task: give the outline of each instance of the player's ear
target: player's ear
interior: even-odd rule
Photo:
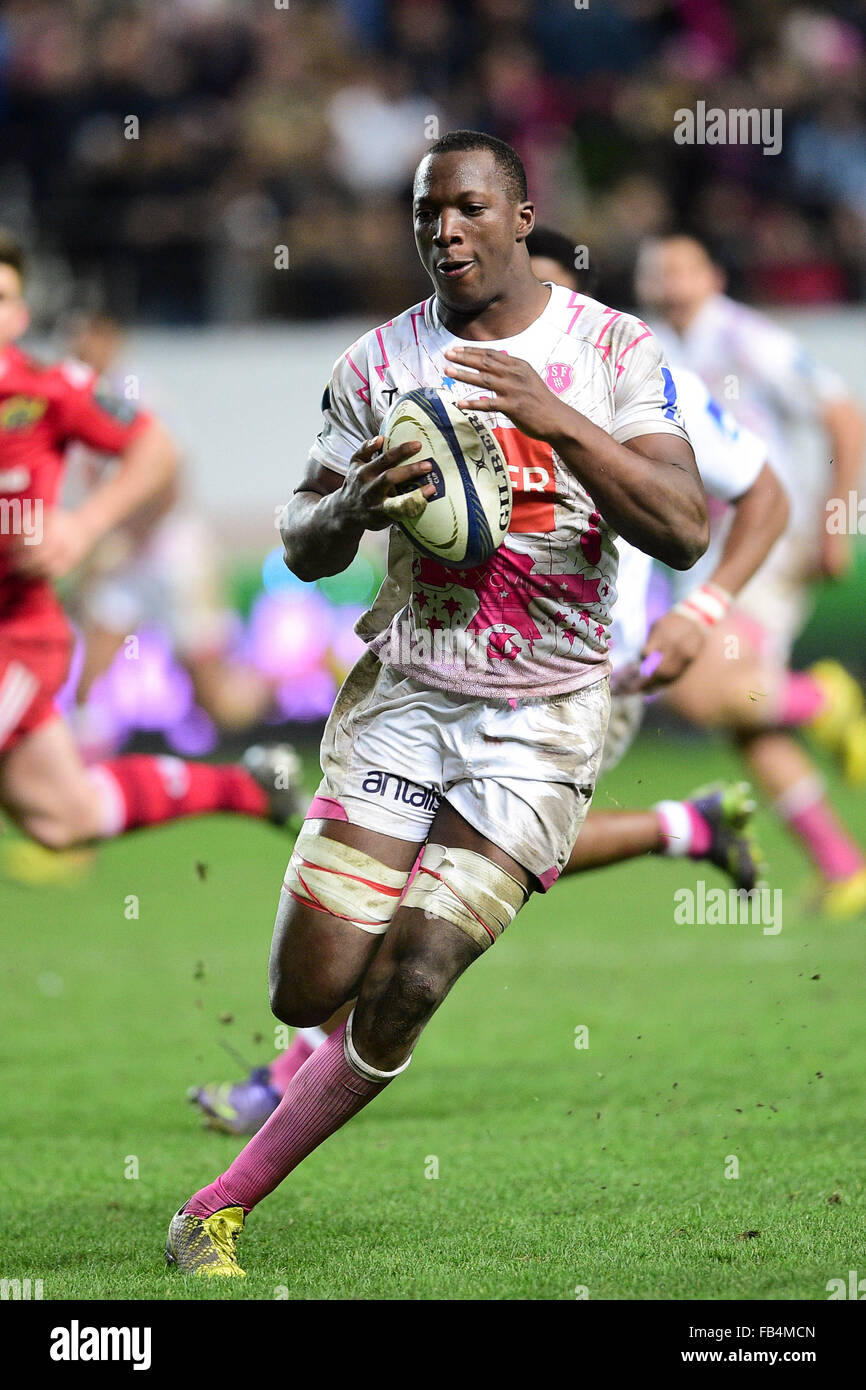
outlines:
[[[528,201],[517,204],[516,211],[517,222],[516,237],[517,242],[524,241],[534,228],[536,219],[534,204]]]

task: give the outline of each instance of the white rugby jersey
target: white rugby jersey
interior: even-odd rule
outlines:
[[[767,447],[761,438],[738,423],[716,401],[700,378],[693,372],[678,366],[672,370],[676,396],[710,503],[711,539],[707,552],[690,571],[674,576],[674,591],[677,598],[706,581],[717,566],[730,521],[730,503],[742,496],[754,483],[767,460]],[[653,559],[620,538],[616,542],[620,557],[615,606],[611,631],[611,662],[616,673],[637,660],[648,631],[647,600]]]
[[[607,640],[618,564],[615,537],[589,495],[548,443],[526,437],[500,412],[485,415],[506,456],[513,487],[513,514],[508,536],[491,559],[475,569],[459,571],[417,554],[397,526],[390,533],[388,574],[373,606],[356,628],[386,663],[434,688],[485,698],[557,695],[587,685],[608,673]],[[449,390],[457,400],[478,394],[478,388],[452,379],[443,353],[454,344],[501,350],[528,361],[558,396],[622,443],[643,434],[668,433],[687,439],[669,369],[650,330],[639,320],[565,288],[551,284],[548,306],[525,331],[508,339],[469,343],[454,336],[439,320],[434,296],[363,336],[336,362],[323,405],[323,428],[310,452],[310,460],[345,475],[351,458],[365,440],[378,434],[388,408],[397,395],[421,387]]]
[[[848,395],[845,383],[835,373],[814,362],[793,334],[760,312],[720,294],[708,298],[682,336],[665,323],[652,325],[674,368],[680,364],[698,373],[714,396],[742,424],[753,430],[766,443],[767,457],[791,496],[790,531],[817,531],[822,523],[826,490],[829,480],[829,460],[816,458],[814,448],[804,448],[802,426],[818,424],[822,407]]]

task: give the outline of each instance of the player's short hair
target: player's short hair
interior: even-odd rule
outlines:
[[[8,265],[17,272],[23,279],[25,260],[22,244],[19,239],[12,231],[7,228],[0,226],[0,265]]]
[[[641,243],[641,247],[648,245],[667,245],[673,243],[685,243],[691,246],[704,256],[709,263],[717,268],[724,268],[719,250],[707,239],[690,231],[683,230],[658,234],[648,237]]]
[[[580,282],[582,274],[575,265],[575,246],[566,235],[553,229],[536,225],[526,239],[527,249],[531,257],[542,257],[553,261],[567,270],[569,275]]]
[[[426,154],[432,156],[457,152],[487,150],[491,152],[502,176],[503,186],[509,198],[515,203],[527,201],[528,195],[526,173],[522,160],[515,149],[504,141],[483,132],[468,130],[456,130],[448,133],[432,144]]]
[[[553,261],[568,272],[569,283],[575,285],[577,292],[590,297],[595,295],[598,276],[596,270],[579,267],[575,264],[575,254],[579,246],[562,233],[550,228],[536,226],[526,239],[526,245],[530,257],[542,257]]]

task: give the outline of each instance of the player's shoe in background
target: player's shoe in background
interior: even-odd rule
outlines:
[[[851,920],[866,916],[866,869],[861,869],[849,877],[826,885],[820,890],[815,905],[824,915],[839,920]]]
[[[254,1134],[276,1108],[281,1098],[281,1092],[270,1083],[268,1066],[253,1069],[244,1081],[237,1083],[216,1083],[188,1090],[188,1099],[202,1111],[207,1128],[237,1135]]]
[[[173,1217],[169,1228],[165,1251],[166,1262],[184,1272],[204,1277],[245,1277],[245,1272],[238,1264],[235,1245],[244,1225],[243,1209],[239,1207],[225,1207],[205,1218],[181,1210]]]
[[[244,752],[241,762],[245,768],[266,793],[269,803],[271,820],[278,825],[285,825],[290,819],[301,814],[302,806],[301,794],[302,766],[297,754],[290,744],[253,745]]]
[[[852,785],[866,785],[866,701],[858,683],[839,662],[827,659],[811,665],[808,673],[820,685],[825,697],[825,706],[805,727],[818,745],[836,756],[840,761],[846,778]]]
[[[701,857],[713,863],[729,875],[737,889],[751,891],[765,875],[766,869],[764,858],[751,830],[751,825],[756,806],[750,785],[746,782],[716,784],[699,789],[686,798],[709,826],[711,834],[710,846]]]
[[[0,846],[0,877],[21,885],[38,887],[49,884],[71,886],[84,882],[97,858],[96,850],[89,847],[61,850],[48,849],[34,841],[11,837]]]

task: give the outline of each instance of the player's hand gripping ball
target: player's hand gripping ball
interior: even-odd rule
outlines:
[[[433,469],[419,481],[409,481],[383,502],[383,507],[421,553],[459,570],[483,564],[499,548],[509,529],[512,505],[512,490],[505,458],[492,431],[480,416],[462,411],[436,390],[422,388],[399,396],[392,404],[381,427],[386,449],[420,438],[423,447],[411,459],[428,459]],[[420,487],[432,484],[437,491],[428,501]]]

